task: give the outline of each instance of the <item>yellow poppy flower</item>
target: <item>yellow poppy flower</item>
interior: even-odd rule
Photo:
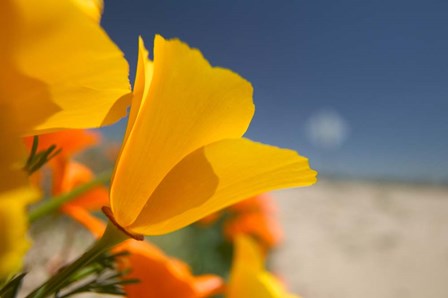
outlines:
[[[257,246],[257,243],[248,236],[241,235],[236,238],[235,245],[234,259],[230,276],[230,280],[227,289],[226,298],[244,298],[248,297],[267,298],[301,298],[298,296],[287,293],[287,292],[279,281],[270,273],[264,269],[264,261],[262,252],[260,247]]]
[[[68,128],[87,128],[110,124],[125,116],[129,98],[128,65],[121,52],[99,25],[95,22],[73,1],[47,0],[32,1],[26,0],[1,0],[0,5],[0,18],[2,22],[0,29],[0,63],[2,67],[0,74],[0,97],[17,115],[16,128],[23,134],[31,135]]]
[[[93,19],[92,10],[80,9],[80,0],[69,1],[49,0],[32,1],[26,0],[1,0],[0,5],[0,18],[2,22],[0,29],[0,61],[2,68],[0,75],[0,280],[17,271],[22,266],[22,258],[29,245],[26,235],[28,218],[26,212],[26,206],[38,197],[36,191],[30,187],[26,174],[22,170],[26,155],[19,135],[34,134],[67,128],[94,127],[114,122],[125,115],[128,102],[129,85],[127,80],[128,66],[121,52]],[[100,14],[101,7],[97,6],[96,13]],[[88,2],[102,3],[95,0],[84,0]]]
[[[0,99],[0,281],[6,278],[11,274],[15,273],[22,267],[22,259],[29,247],[29,243],[26,237],[28,219],[26,211],[26,206],[33,201],[38,198],[37,191],[30,187],[26,175],[21,168],[22,156],[24,149],[19,136],[17,133],[8,129],[11,124],[14,124],[15,118],[13,114],[4,106]]]
[[[28,220],[26,209],[27,204],[31,202],[36,196],[36,192],[30,188],[25,187],[6,192],[0,193],[0,281],[17,272],[22,268],[23,258],[30,245],[26,235],[27,232]]]
[[[292,151],[258,143],[242,138],[253,116],[252,88],[249,82],[229,70],[211,66],[197,49],[192,49],[177,39],[168,40],[156,35],[154,46],[154,62],[148,60],[142,39],[139,44],[139,59],[132,106],[125,138],[111,184],[111,207],[115,222],[130,233],[152,235],[167,233],[185,226],[209,214],[253,195],[280,188],[312,185],[316,180],[316,172],[310,169],[307,159]]]

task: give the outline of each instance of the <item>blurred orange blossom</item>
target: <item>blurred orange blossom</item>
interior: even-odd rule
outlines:
[[[88,167],[72,159],[75,155],[90,147],[99,143],[101,137],[99,133],[86,130],[66,130],[39,135],[38,151],[47,149],[54,144],[57,149],[61,149],[60,153],[49,161],[48,165],[52,173],[52,195],[58,195],[64,193],[69,192],[74,188],[90,181],[94,178],[94,174]],[[65,205],[73,204],[82,206],[88,210],[98,210],[103,206],[108,204],[109,197],[107,188],[103,186],[97,186],[70,202],[65,203],[62,209],[63,211]],[[31,148],[33,139],[32,137],[27,137],[23,139],[25,140],[26,147]],[[40,173],[36,172],[33,176]]]
[[[166,256],[160,249],[146,241],[138,241],[130,239],[114,248],[113,252],[118,252],[125,251],[129,252],[129,256],[120,257],[118,260],[118,265],[121,270],[130,269],[130,273],[123,277],[129,279],[138,279],[140,282],[136,284],[125,284],[124,289],[128,298],[137,298],[141,297],[152,298],[166,297],[187,298],[204,298],[219,293],[223,288],[223,282],[221,278],[215,275],[206,275],[194,276],[191,272],[190,268],[183,262],[177,259]],[[85,210],[78,206],[66,206],[67,213],[87,228],[97,237],[101,236],[105,228],[104,223],[92,216]]]
[[[228,207],[221,212],[217,212],[209,215],[197,222],[201,226],[206,226],[212,224],[218,220],[221,216],[225,216],[223,224],[224,234],[228,239],[232,241],[240,234],[245,234],[253,237],[262,245],[265,250],[271,249],[279,244],[283,236],[283,232],[276,218],[277,209],[272,197],[267,194],[262,194],[244,200]]]
[[[255,238],[265,250],[270,249],[279,244],[283,236],[283,232],[276,218],[276,207],[272,197],[266,194],[263,194],[247,199],[229,207],[227,212],[231,212],[231,216],[224,222],[224,233],[229,239],[234,240],[238,235],[243,234],[249,235]]]

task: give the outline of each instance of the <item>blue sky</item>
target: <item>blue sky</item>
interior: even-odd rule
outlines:
[[[448,1],[380,1],[346,1],[328,0],[324,1],[200,0],[179,1],[167,0],[134,0],[130,1],[106,0],[102,24],[114,40],[126,54],[133,72],[135,66],[138,35],[142,35],[148,48],[152,47],[153,35],[158,33],[168,38],[177,37],[194,47],[198,47],[212,64],[229,68],[247,78],[255,87],[256,116],[246,136],[259,141],[292,148],[309,157],[312,165],[325,174],[386,179],[390,178],[439,182],[448,180],[448,163],[446,155],[448,151]],[[337,146],[325,147],[313,142],[308,129],[310,121],[325,110],[336,114],[346,127],[346,137]]]

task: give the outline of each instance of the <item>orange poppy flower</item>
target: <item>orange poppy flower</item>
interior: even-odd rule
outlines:
[[[229,206],[229,210],[233,212],[240,213],[249,213],[254,212],[268,214],[274,214],[277,212],[277,208],[271,196],[267,194],[262,194],[247,199],[240,202],[236,204]]]
[[[73,155],[99,143],[101,139],[101,135],[98,133],[93,131],[81,129],[75,129],[71,130],[64,130],[56,132],[39,135],[38,151],[44,150],[49,148],[50,146],[55,145],[59,148],[62,148],[62,151],[56,156],[59,158],[65,158],[72,157]],[[24,139],[25,145],[29,148],[31,148],[33,141],[33,137],[25,137]]]
[[[98,133],[86,130],[67,130],[45,134],[39,136],[38,151],[47,149],[54,144],[58,148],[62,149],[61,152],[49,161],[49,166],[52,172],[52,193],[56,195],[68,192],[74,188],[90,181],[94,178],[94,174],[89,168],[82,164],[73,160],[72,157],[79,152],[99,143],[102,136]],[[108,204],[109,197],[107,188],[103,186],[97,186],[71,202],[64,204],[65,205],[74,204],[90,210],[97,210]],[[24,140],[27,147],[31,148],[33,142],[32,137],[26,137]]]
[[[234,240],[236,236],[243,234],[250,235],[260,242],[266,250],[273,248],[279,244],[283,236],[283,232],[277,221],[271,216],[258,213],[251,214],[247,214],[241,215],[236,218],[225,223],[224,232],[227,238]]]
[[[276,207],[271,197],[267,195],[259,195],[246,200],[229,207],[227,210],[233,214],[224,224],[224,233],[228,238],[233,240],[237,235],[242,234],[250,235],[259,241],[265,249],[269,249],[279,244],[283,236],[283,232],[276,218]]]
[[[131,268],[131,272],[124,278],[136,279],[140,280],[140,283],[127,285],[123,286],[128,298],[140,297],[151,298],[169,297],[184,298],[204,298],[219,293],[223,288],[223,282],[220,277],[213,275],[208,275],[194,276],[188,266],[181,261],[167,256],[158,248],[147,242],[130,239],[115,247],[114,252],[127,251],[131,254],[123,259],[118,265],[123,269]],[[82,224],[93,233],[96,237],[100,237],[105,227],[103,223],[81,208],[74,206],[68,206],[66,209],[71,216]]]
[[[259,241],[266,250],[276,246],[280,243],[283,236],[283,231],[276,217],[277,209],[271,195],[263,194],[245,200],[230,206],[221,212],[213,213],[197,222],[201,225],[209,225],[216,221],[225,213],[229,215],[224,222],[224,234],[229,240],[233,241],[237,235],[242,234],[250,235]]]
[[[94,178],[94,175],[90,169],[84,165],[72,160],[66,164],[64,174],[60,180],[59,193],[65,193],[70,191],[74,188],[90,181]],[[65,211],[66,206],[75,205],[91,211],[98,210],[109,203],[109,193],[107,188],[103,186],[97,186],[86,192],[70,202],[65,203],[62,207],[62,211]]]

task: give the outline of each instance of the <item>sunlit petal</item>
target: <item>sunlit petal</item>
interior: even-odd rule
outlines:
[[[181,160],[196,149],[221,139],[240,137],[246,131],[254,111],[252,100],[252,87],[247,81],[231,71],[211,66],[197,49],[192,49],[178,40],[165,40],[160,36],[155,37],[153,73],[149,89],[139,108],[137,115],[130,131],[117,164],[111,190],[111,207],[118,223],[124,226],[131,224],[142,209],[148,199],[167,173]],[[149,77],[142,80],[148,83]],[[137,91],[141,93],[141,86]]]
[[[148,201],[135,221],[125,228],[132,232],[144,234],[162,234],[178,229],[222,208],[248,197],[275,189],[311,185],[316,181],[316,172],[309,168],[308,160],[291,150],[283,149],[250,141],[246,139],[229,139],[216,142],[198,149],[179,163],[164,179]]]
[[[150,85],[152,80],[154,63],[148,59],[148,52],[145,47],[143,39],[139,37],[138,61],[133,93],[131,109],[130,110],[127,128],[124,140],[124,144],[133,126],[141,107],[148,95]]]
[[[126,114],[126,108],[129,103],[129,85],[127,77],[128,65],[121,52],[96,22],[93,21],[71,1],[49,0],[32,1],[26,0],[1,0],[0,5],[0,17],[2,24],[0,31],[0,57],[2,68],[0,75],[0,97],[5,98],[17,114],[17,125],[21,132],[29,135],[67,128],[78,128],[95,127],[113,123]]]

